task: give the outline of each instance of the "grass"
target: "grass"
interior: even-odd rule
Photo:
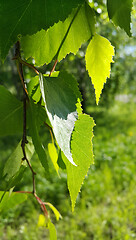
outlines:
[[[136,113],[134,110],[134,103],[122,103],[116,102],[114,106],[107,110],[99,108],[95,109],[87,109],[96,120],[96,126],[94,130],[95,137],[93,141],[94,143],[95,165],[91,166],[89,173],[85,180],[82,190],[78,197],[74,214],[71,213],[71,208],[66,185],[66,175],[63,174],[62,179],[58,179],[55,175],[50,184],[44,178],[44,173],[40,171],[40,176],[38,180],[38,190],[43,198],[52,203],[56,206],[63,216],[62,220],[56,223],[54,217],[53,220],[56,226],[58,235],[58,240],[111,240],[127,240],[136,239],[136,154]],[[38,218],[40,211],[35,202],[30,197],[27,202],[7,212],[3,212],[1,216],[0,227],[0,240],[10,240],[14,239],[21,240],[37,240],[49,239],[47,229],[37,227]]]

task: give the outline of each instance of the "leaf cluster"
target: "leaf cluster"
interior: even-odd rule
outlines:
[[[32,193],[40,205],[47,220],[46,224],[50,232],[50,239],[56,239],[56,233],[54,227],[49,218],[44,202],[36,195],[35,182],[35,174],[30,163],[34,151],[45,170],[46,178],[50,179],[50,164],[47,157],[45,148],[40,138],[39,131],[41,126],[48,128],[51,135],[51,142],[48,146],[48,150],[52,164],[59,177],[64,169],[67,173],[67,182],[72,204],[72,210],[74,210],[76,199],[84,179],[87,174],[90,165],[94,163],[92,142],[94,122],[93,118],[83,113],[81,102],[82,98],[77,81],[71,74],[61,70],[57,72],[54,71],[57,63],[61,61],[70,53],[76,54],[83,43],[88,44],[85,56],[86,68],[90,77],[95,90],[96,102],[98,104],[102,90],[106,81],[110,74],[111,63],[113,62],[114,48],[106,38],[96,33],[96,27],[95,6],[84,0],[57,0],[38,1],[34,0],[24,1],[7,1],[5,4],[4,0],[1,2],[0,19],[0,50],[1,58],[4,60],[11,46],[15,43],[15,53],[13,58],[16,62],[18,72],[22,85],[23,97],[22,101],[17,100],[6,88],[0,85],[0,108],[1,112],[0,121],[0,136],[5,136],[19,134],[23,134],[17,147],[5,164],[1,178],[2,183],[0,187],[2,191],[1,204],[7,199],[7,190],[13,189],[22,177],[26,167],[25,161],[32,172],[33,186]],[[107,12],[109,17],[115,25],[125,30],[129,37],[131,35],[130,26],[131,18],[132,0],[119,1],[107,0]],[[23,72],[23,66],[30,68],[38,75],[28,81],[25,78]],[[53,65],[52,69],[47,69],[50,63]],[[32,58],[34,64],[29,64]]]

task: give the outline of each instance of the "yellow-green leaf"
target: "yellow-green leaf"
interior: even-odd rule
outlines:
[[[40,227],[46,227],[46,219],[44,215],[40,214],[39,217],[37,226]]]
[[[101,93],[107,78],[110,77],[111,62],[113,62],[114,50],[114,48],[109,41],[105,38],[97,34],[92,38],[92,39],[89,44],[87,49],[85,58],[86,60],[86,68],[88,71],[90,77],[91,77],[93,85],[94,85],[96,97],[96,103],[98,104],[100,96]]]
[[[50,240],[57,240],[57,233],[54,225],[49,219],[48,226],[50,236]]]
[[[51,203],[47,202],[46,201],[45,205],[48,205],[54,213],[56,217],[57,222],[60,218],[62,218],[61,214],[59,212]]]
[[[75,204],[77,196],[80,191],[84,179],[87,174],[90,165],[94,163],[93,156],[92,142],[93,134],[94,121],[93,120],[89,115],[83,114],[79,114],[79,118],[78,119],[75,123],[75,127],[73,133],[72,132],[71,149],[72,155],[74,162],[78,165],[76,166],[72,165],[63,154],[63,159],[66,165],[68,182],[68,187],[70,194],[72,205],[72,211],[74,211]]]
[[[48,149],[49,155],[53,164],[56,171],[59,176],[58,169],[59,171],[59,167],[57,163],[58,157],[58,155],[55,147],[53,143],[49,143],[48,145]]]

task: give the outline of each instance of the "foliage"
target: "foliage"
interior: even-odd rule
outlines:
[[[95,27],[95,7],[85,0],[65,1],[46,1],[40,0],[40,2],[35,1],[15,1],[12,4],[10,0],[5,3],[3,0],[1,4],[0,21],[0,52],[2,60],[4,60],[10,48],[14,44],[15,52],[13,58],[16,62],[18,72],[21,82],[23,91],[22,98],[19,100],[1,85],[0,109],[2,113],[0,120],[1,130],[0,129],[1,136],[6,135],[18,135],[21,139],[17,147],[5,164],[0,170],[2,182],[1,190],[5,191],[1,198],[1,204],[3,204],[7,195],[6,191],[9,190],[12,192],[25,173],[26,167],[26,162],[32,174],[32,191],[25,191],[13,193],[13,197],[22,194],[32,194],[40,206],[45,216],[45,227],[49,229],[50,235],[50,239],[56,239],[56,231],[46,208],[46,204],[37,196],[35,183],[36,173],[31,165],[30,161],[34,152],[35,151],[41,163],[45,170],[45,176],[48,181],[52,178],[53,165],[58,174],[61,175],[62,169],[67,171],[67,182],[72,204],[72,210],[74,210],[75,203],[82,184],[90,166],[93,162],[93,153],[92,142],[94,122],[93,118],[83,113],[81,105],[82,99],[76,79],[70,74],[65,71],[54,72],[57,63],[67,56],[70,52],[75,54],[84,42],[88,45],[85,57],[86,61],[86,67],[95,89],[96,99],[97,105],[106,79],[110,76],[110,65],[113,61],[114,51],[113,47],[107,39],[97,34]],[[108,0],[107,3],[107,11],[109,16],[116,25],[124,29],[130,37],[130,29],[132,1],[120,1],[120,9],[117,8],[117,1]],[[43,126],[47,127],[50,131],[52,143],[48,148],[50,157],[53,164],[51,165],[46,153],[46,150],[39,134],[40,130],[45,128]],[[39,77],[32,77],[30,73],[28,81],[23,71],[23,66],[33,69]],[[48,63],[53,65],[49,74]],[[10,10],[8,17],[4,17],[9,8]],[[53,154],[50,151],[52,145]],[[14,157],[14,165],[11,164]],[[31,64],[32,60],[36,65]],[[123,21],[126,14],[127,18]],[[19,136],[22,132],[22,137]]]
[[[83,187],[78,199],[74,214],[71,214],[71,209],[67,191],[66,190],[66,176],[63,175],[61,179],[54,175],[54,179],[50,185],[44,180],[44,170],[40,169],[40,176],[41,180],[37,181],[37,186],[41,196],[47,198],[52,201],[62,214],[63,218],[62,220],[56,223],[56,227],[58,235],[58,239],[62,239],[66,238],[72,240],[85,239],[89,240],[96,239],[109,239],[112,235],[112,239],[135,239],[136,235],[136,226],[135,215],[136,207],[135,203],[136,191],[135,183],[136,179],[135,175],[136,167],[136,149],[135,151],[136,129],[135,123],[136,119],[136,115],[133,102],[126,103],[116,102],[112,108],[102,113],[99,105],[100,114],[95,115],[96,122],[94,144],[95,164],[90,168],[89,173],[85,180]],[[5,235],[8,240],[16,239],[18,240],[22,238],[36,240],[38,237],[40,240],[48,238],[43,226],[35,227],[39,222],[38,217],[41,219],[38,208],[30,197],[24,203],[9,210],[1,213],[0,234],[2,240],[3,240]],[[31,185],[27,172],[24,179],[28,178],[28,184]],[[35,168],[38,167],[39,162],[35,162]],[[22,181],[22,186],[27,189],[25,185]],[[52,212],[50,213],[53,218]]]

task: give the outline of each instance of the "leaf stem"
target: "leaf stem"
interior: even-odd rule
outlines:
[[[56,60],[51,71],[50,72],[49,77],[50,77],[53,71],[54,71],[58,61],[56,58]]]

